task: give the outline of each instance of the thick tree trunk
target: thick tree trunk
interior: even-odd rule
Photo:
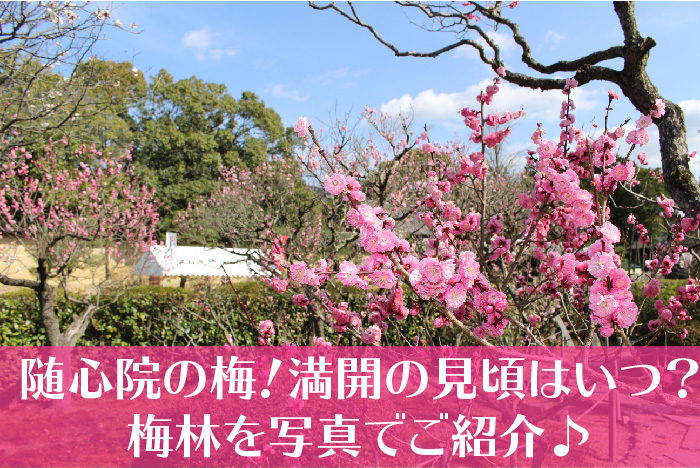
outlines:
[[[659,131],[659,141],[664,181],[666,188],[678,207],[688,214],[700,212],[700,185],[690,170],[685,121],[682,109],[675,103],[665,99],[667,113],[654,121]],[[646,70],[649,53],[655,44],[653,38],[641,37],[636,20],[634,2],[614,2],[614,8],[618,16],[625,40],[623,69],[614,80],[638,111],[648,115],[656,99],[663,99],[652,82]]]
[[[64,338],[60,330],[60,326],[59,319],[55,310],[56,306],[57,292],[56,288],[49,283],[49,276],[47,262],[45,258],[37,258],[37,272],[39,277],[38,286],[35,290],[38,297],[40,312],[50,346],[66,346]]]
[[[50,346],[66,346],[63,334],[60,331],[60,326],[58,317],[55,310],[57,293],[56,288],[44,282],[37,292],[39,302],[39,306],[42,319]]]
[[[686,130],[683,112],[679,106],[666,100],[667,107],[666,115],[657,121],[657,126],[659,130],[659,140],[662,159],[662,167],[665,186],[680,208],[687,213],[697,214],[700,210],[700,187],[697,180],[690,170],[689,163]]]
[[[666,188],[678,207],[687,213],[700,213],[700,186],[697,180],[690,170],[689,163],[689,153],[687,143],[687,135],[683,110],[675,103],[665,99],[666,111],[664,116],[654,120],[659,132],[659,144],[664,182]],[[637,110],[644,114],[648,114],[656,99],[662,98],[644,71],[642,78],[619,83],[623,91]]]
[[[48,272],[45,259],[38,259],[38,267],[39,281],[34,288],[38,296],[41,316],[50,346],[75,346],[78,341],[83,335],[89,324],[92,316],[96,312],[97,307],[91,304],[86,304],[86,308],[81,314],[73,316],[70,324],[63,333],[61,331],[59,318],[56,311],[57,293],[57,289],[48,282]]]
[[[71,323],[64,334],[64,342],[69,346],[75,346],[80,338],[83,336],[90,322],[92,317],[98,308],[92,304],[86,305],[86,309],[81,315],[74,315]]]
[[[83,336],[92,317],[98,308],[94,305],[88,303],[85,310],[81,314],[73,316],[70,324],[62,334],[56,309],[57,289],[46,283],[37,293],[39,298],[40,310],[42,319],[50,346],[75,346],[80,338]]]

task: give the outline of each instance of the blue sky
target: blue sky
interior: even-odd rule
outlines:
[[[254,92],[281,115],[285,125],[292,125],[299,116],[306,116],[317,126],[331,120],[336,108],[341,115],[351,111],[356,117],[365,105],[393,112],[411,110],[417,130],[428,124],[432,136],[442,140],[467,137],[468,133],[456,114],[461,107],[474,103],[473,96],[493,75],[469,50],[456,50],[435,59],[397,58],[364,31],[333,13],[315,11],[303,2],[135,2],[116,5],[112,18],[121,20],[124,24],[137,23],[139,35],[114,31],[100,46],[100,54],[109,59],[130,60],[149,76],[164,67],[177,79],[194,75],[205,80],[226,84],[234,98],[246,89]],[[700,73],[700,56],[695,45],[700,43],[700,2],[637,2],[637,15],[641,32],[656,39],[647,70],[663,96],[681,104],[686,113],[691,151],[700,148],[700,95],[697,84]],[[519,22],[538,60],[544,63],[577,56],[622,43],[622,35],[611,2],[523,2],[508,15]],[[517,126],[507,148],[512,152],[523,151],[538,120],[544,123],[551,137],[557,134],[557,119],[561,94],[553,91],[547,94],[506,86],[494,101],[498,109],[527,110],[529,116]],[[427,33],[411,25],[412,18],[393,5],[382,2],[357,4],[358,11],[386,37],[407,49],[421,50],[445,43],[450,37]],[[582,87],[577,96],[577,123],[588,127],[593,120],[601,122],[609,84],[597,82]],[[517,69],[519,50],[498,30],[495,37],[501,44],[506,64]],[[628,103],[616,105],[613,123],[639,116]],[[652,163],[659,161],[657,144],[650,144],[648,150]],[[696,174],[700,174],[700,157],[697,166]]]

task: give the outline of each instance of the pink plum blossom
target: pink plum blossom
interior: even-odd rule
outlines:
[[[362,332],[361,337],[362,341],[366,344],[374,344],[379,342],[382,334],[382,330],[376,325],[371,325],[366,329]]]
[[[643,291],[644,295],[652,299],[657,297],[660,293],[660,282],[657,278],[653,278],[644,286]]]
[[[294,130],[300,138],[306,138],[309,134],[308,129],[309,125],[307,117],[300,117],[297,121],[294,126]]]
[[[324,183],[324,189],[332,195],[338,195],[346,190],[347,183],[345,177],[339,173],[335,173],[326,177]]]

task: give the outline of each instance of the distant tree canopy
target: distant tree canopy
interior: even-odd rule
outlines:
[[[185,209],[189,203],[211,195],[219,183],[221,166],[253,169],[274,156],[291,156],[299,140],[290,128],[285,128],[279,115],[252,92],[244,91],[238,100],[230,95],[225,85],[206,82],[194,76],[177,81],[163,69],[149,80],[130,63],[91,59],[80,64],[76,71],[84,77],[85,89],[82,105],[102,109],[97,113],[73,115],[71,125],[46,125],[41,137],[30,145],[38,153],[48,141],[66,138],[74,145],[94,144],[99,148],[116,152],[131,149],[137,173],[156,189],[157,196],[163,203],[161,210],[162,229],[172,229],[176,212]],[[57,81],[62,79],[59,73],[45,75]]]
[[[175,81],[167,71],[161,70],[151,81],[143,98],[138,101],[133,117],[134,159],[139,169],[156,188],[158,194],[165,204],[164,209],[171,212],[184,209],[201,195],[211,194],[218,180],[220,166],[254,168],[273,155],[287,156],[292,154],[296,141],[291,129],[285,129],[279,115],[251,92],[245,90],[238,101],[229,94],[225,85],[206,82],[195,77]]]
[[[80,124],[74,133],[74,138],[77,142],[87,144],[94,143],[101,147],[119,151],[128,149],[133,143],[133,131],[136,125],[132,109],[146,97],[147,84],[145,75],[135,68],[130,61],[118,62],[99,60],[92,60],[82,66],[96,84],[100,82],[101,86],[91,86],[86,98],[88,102],[102,103],[102,111],[95,115],[85,119],[81,119]]]

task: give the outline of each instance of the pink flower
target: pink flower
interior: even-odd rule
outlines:
[[[615,180],[619,182],[626,182],[631,181],[633,177],[635,172],[634,164],[630,161],[625,164],[619,164],[613,167],[610,172],[611,177]]]
[[[262,333],[269,333],[274,334],[274,325],[272,321],[270,320],[265,320],[260,322],[259,323],[259,331]]]
[[[508,303],[505,294],[494,289],[489,285],[487,284],[488,289],[482,292],[473,292],[474,299],[473,301],[475,308],[481,312],[490,316],[497,312],[502,312],[508,308]],[[489,320],[493,320],[490,317]]]
[[[454,274],[455,265],[452,260],[444,261],[440,261],[432,257],[426,257],[420,261],[419,265],[411,274],[409,278],[411,284],[418,295],[422,298],[426,300],[436,297],[447,289],[447,282]]]
[[[623,268],[617,268],[608,272],[608,278],[607,282],[610,286],[610,292],[619,300],[625,299],[626,300],[632,298],[630,290],[631,280]]]
[[[364,204],[360,204],[357,209],[353,208],[348,211],[347,218],[348,224],[357,228],[366,227],[370,227],[374,229],[379,229],[383,227],[383,221],[378,217],[383,211],[381,207],[374,207]]]
[[[310,273],[309,269],[305,262],[301,261],[300,262],[296,262],[289,266],[290,274],[291,279],[300,283],[304,283],[308,277]]]
[[[496,71],[499,76],[504,77],[505,77],[506,73],[506,70],[504,66],[502,65],[498,67]],[[512,9],[514,7],[513,3],[517,3],[518,2],[514,2],[510,5]]]
[[[637,157],[638,160],[641,165],[647,165],[647,156],[646,152],[642,152],[638,154]]]
[[[294,126],[294,130],[300,138],[306,138],[309,133],[308,129],[309,125],[306,117],[300,117]]]
[[[349,323],[351,326],[356,328],[360,327],[361,323],[361,317],[356,313],[351,313],[349,317]]]
[[[641,145],[646,145],[649,140],[649,136],[646,130],[642,128],[643,129],[634,130],[629,132],[625,140],[628,144]]]
[[[591,297],[590,307],[593,314],[601,318],[605,318],[613,314],[618,307],[618,303],[613,295],[605,295],[599,293],[595,294],[592,294]]]
[[[467,289],[463,283],[459,282],[453,286],[444,293],[444,299],[448,307],[452,309],[456,309],[460,307],[466,300],[467,294]]]
[[[621,328],[626,328],[634,324],[636,321],[638,310],[636,305],[633,301],[629,300],[621,303],[618,308],[613,315],[613,319]]]
[[[372,229],[370,230],[363,230],[361,233],[361,246],[367,251],[371,253],[379,253],[390,252],[398,245],[399,241],[395,234],[391,231],[387,229],[378,229],[376,230]]]
[[[426,153],[431,153],[438,154],[439,152],[437,148],[432,144],[428,142],[427,142],[422,145],[422,151]]]
[[[372,344],[376,343],[380,341],[382,332],[380,328],[376,324],[369,327],[362,332],[361,337],[362,341],[366,344]]]
[[[653,118],[659,118],[665,115],[666,110],[666,106],[665,102],[661,99],[657,98],[654,105],[651,110],[649,115]]]
[[[259,336],[258,340],[260,345],[265,345],[269,344],[272,338],[275,334],[274,323],[270,320],[265,320],[260,322],[259,323]]]
[[[277,278],[273,278],[271,281],[271,287],[276,291],[283,293],[287,290],[288,285],[288,281]]]
[[[336,173],[326,177],[324,183],[324,189],[332,195],[338,195],[343,192],[346,188],[347,184],[346,179],[342,174],[336,172]]]
[[[608,94],[610,99],[613,100],[619,100],[620,98],[619,94],[615,92],[612,90],[608,90]]]
[[[643,115],[639,117],[640,118],[636,121],[636,125],[638,129],[646,128],[652,124],[652,120],[650,116]]]
[[[656,198],[658,205],[663,209],[663,213],[660,215],[663,217],[671,218],[673,214],[673,208],[675,204],[673,199],[663,196]]]
[[[660,282],[657,278],[652,278],[643,289],[643,293],[648,297],[652,299],[657,297],[660,293]]]
[[[487,225],[487,229],[493,234],[499,234],[503,227],[502,221],[502,216],[499,212],[499,214],[492,216],[489,221]]]
[[[332,316],[335,321],[335,325],[340,327],[344,327],[348,322],[350,318],[350,314],[348,311],[348,304],[345,302],[341,302],[336,307],[331,304],[329,306],[330,311]]]
[[[480,271],[480,266],[476,259],[475,253],[468,251],[460,253],[459,274],[465,284],[469,286],[473,284],[475,280],[479,277]]]
[[[699,224],[698,220],[694,218],[690,218],[686,217],[681,220],[681,227],[684,232],[690,232],[694,231],[698,229]]]
[[[343,261],[339,267],[340,271],[337,275],[337,279],[345,286],[356,286],[362,289],[366,289],[368,285],[367,281],[359,276],[359,270],[357,266],[353,263],[348,261]]]
[[[475,212],[471,211],[467,213],[463,221],[460,223],[460,227],[465,230],[470,232],[474,232],[479,229],[481,216],[480,213]]]
[[[396,286],[397,282],[396,275],[389,269],[381,269],[373,272],[369,275],[369,279],[378,287],[384,289],[392,289]]]
[[[289,268],[290,274],[290,278],[294,281],[304,284],[315,286],[319,286],[324,278],[314,273],[315,272],[308,267],[305,262],[301,261],[292,264]]]
[[[578,85],[578,81],[574,78],[567,78],[564,90],[567,91],[577,87]]]
[[[542,140],[541,144],[537,148],[538,153],[543,156],[548,156],[553,155],[557,148],[557,144],[553,141],[549,140]]]
[[[305,307],[309,304],[309,300],[302,294],[297,294],[292,297],[292,303],[300,307]]]
[[[332,344],[321,337],[313,337],[313,345],[318,347],[327,348],[331,348]]]
[[[621,238],[621,234],[619,230],[615,225],[608,221],[607,221],[598,229],[604,241],[610,243],[614,244],[619,242]]]
[[[598,279],[603,279],[607,276],[609,271],[616,269],[615,263],[611,254],[604,252],[598,252],[591,257],[588,266],[588,272],[594,277]]]

